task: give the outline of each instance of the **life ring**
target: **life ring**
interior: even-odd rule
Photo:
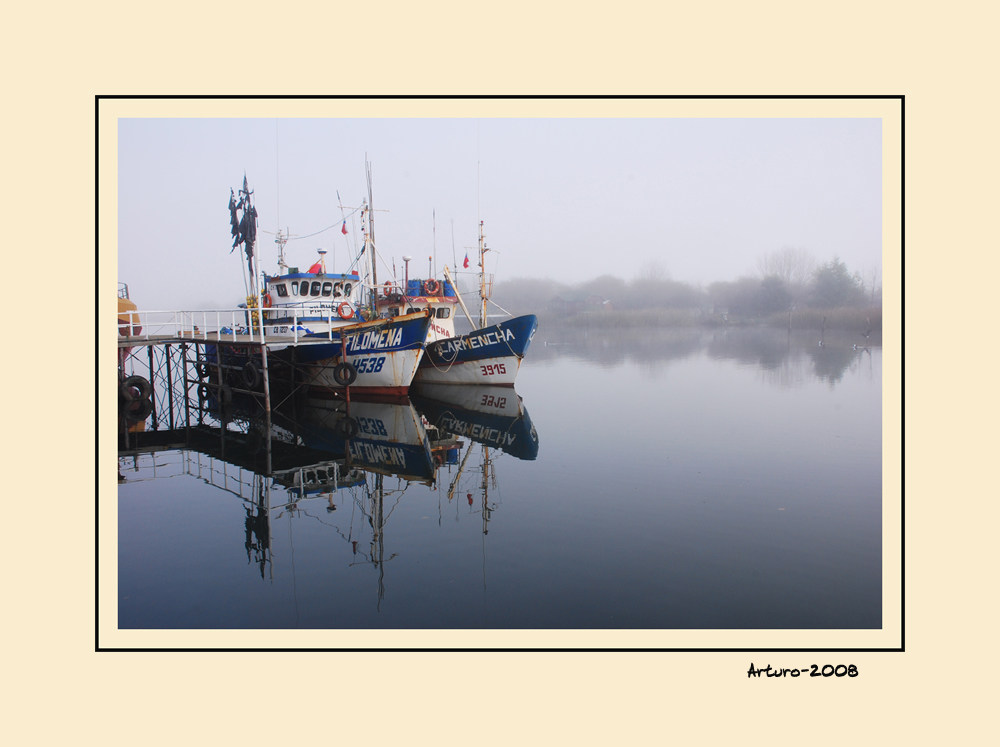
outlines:
[[[343,361],[333,366],[332,375],[336,383],[345,387],[353,383],[357,377],[357,370],[351,363]]]
[[[131,402],[145,400],[150,400],[152,393],[152,386],[143,376],[133,375],[126,378],[120,385],[120,393],[122,398],[127,402]]]
[[[359,428],[357,423],[354,418],[346,415],[335,423],[334,428],[336,433],[346,440],[352,439],[357,435]]]
[[[342,302],[337,308],[337,312],[341,319],[346,320],[351,319],[354,315],[354,309],[350,304],[346,302]]]
[[[392,286],[392,281],[385,281],[383,288],[385,297],[388,298],[391,296]]]
[[[439,282],[435,279],[430,279],[425,281],[424,286],[424,291],[425,295],[432,296],[436,296],[440,290],[440,286]]]
[[[249,359],[242,369],[242,375],[243,381],[247,388],[252,390],[257,388],[261,380],[261,375],[260,370],[255,361]]]
[[[272,307],[272,296],[268,293],[264,293],[262,299],[262,304],[264,308],[268,308]]]

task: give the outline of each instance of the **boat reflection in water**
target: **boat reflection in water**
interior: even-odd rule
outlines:
[[[422,383],[415,385],[411,398],[428,422],[439,429],[484,445],[497,448],[522,460],[535,460],[538,452],[538,437],[521,399],[511,387],[462,386]]]
[[[242,498],[245,506],[245,547],[248,563],[258,566],[262,579],[274,578],[272,547],[273,522],[303,517],[330,525],[330,537],[350,543],[352,564],[371,564],[378,572],[378,601],[384,597],[384,564],[396,556],[385,548],[387,522],[406,490],[419,485],[447,492],[449,502],[481,503],[484,534],[495,503],[490,502],[489,491],[497,487],[492,462],[503,452],[519,459],[535,460],[538,450],[538,437],[520,398],[512,387],[468,387],[451,385],[425,388],[420,397],[373,401],[300,394],[289,398],[264,418],[258,398],[236,395],[225,405],[210,397],[191,418],[189,427],[165,432],[123,433],[119,449],[120,465],[144,452],[173,448],[181,455],[183,471]],[[336,521],[341,515],[351,523]]]

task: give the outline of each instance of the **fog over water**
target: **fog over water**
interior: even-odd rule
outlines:
[[[572,284],[608,274],[628,280],[654,262],[676,281],[701,285],[754,273],[759,256],[784,248],[803,249],[824,263],[836,255],[854,272],[881,262],[881,122],[875,119],[122,119],[118,131],[118,274],[142,309],[231,307],[243,299],[243,264],[238,252],[230,253],[229,190],[240,188],[245,172],[259,211],[259,250],[263,269],[276,272],[277,246],[271,242],[279,228],[293,234],[285,252],[291,266],[309,266],[320,248],[328,249],[327,268],[336,271],[347,269],[361,244],[356,209],[366,195],[365,158],[372,164],[375,213],[381,277],[403,272],[402,255],[414,256],[411,271],[422,276],[446,264],[461,265],[467,251],[474,271],[478,220],[484,220],[490,254],[486,265],[500,280],[519,277],[550,278]],[[342,216],[346,216],[349,236],[341,234]]]

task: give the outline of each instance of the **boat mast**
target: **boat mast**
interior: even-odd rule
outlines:
[[[480,286],[481,306],[479,328],[485,328],[487,321],[487,299],[485,271],[485,252],[489,250],[485,246],[483,223],[484,222],[480,221],[479,242]]]
[[[370,165],[366,160],[366,166],[368,189],[368,211],[369,225],[368,240],[370,243],[369,263],[371,268],[371,280],[370,299],[373,318],[377,315],[377,264],[375,255],[374,240],[373,206],[372,191],[372,178]]]

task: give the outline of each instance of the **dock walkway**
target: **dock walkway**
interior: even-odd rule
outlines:
[[[296,389],[295,348],[342,342],[343,333],[355,325],[347,325],[322,336],[306,336],[309,332],[295,320],[288,326],[260,326],[260,318],[246,309],[196,311],[129,311],[118,314],[118,350],[119,413],[127,438],[139,422],[151,417],[154,432],[164,426],[172,432],[179,423],[190,424],[194,416],[201,425],[211,398],[225,407],[235,393],[248,396],[259,404],[266,430],[271,426],[272,384],[282,384],[282,389]],[[269,353],[292,347],[290,361],[284,361],[281,370],[270,371]],[[232,361],[224,348],[243,348],[249,356],[239,352]],[[269,441],[265,453],[267,474],[271,472],[271,449]],[[289,381],[275,382],[272,373]],[[345,388],[344,397],[349,400],[349,388]],[[209,346],[224,349],[210,351]]]

